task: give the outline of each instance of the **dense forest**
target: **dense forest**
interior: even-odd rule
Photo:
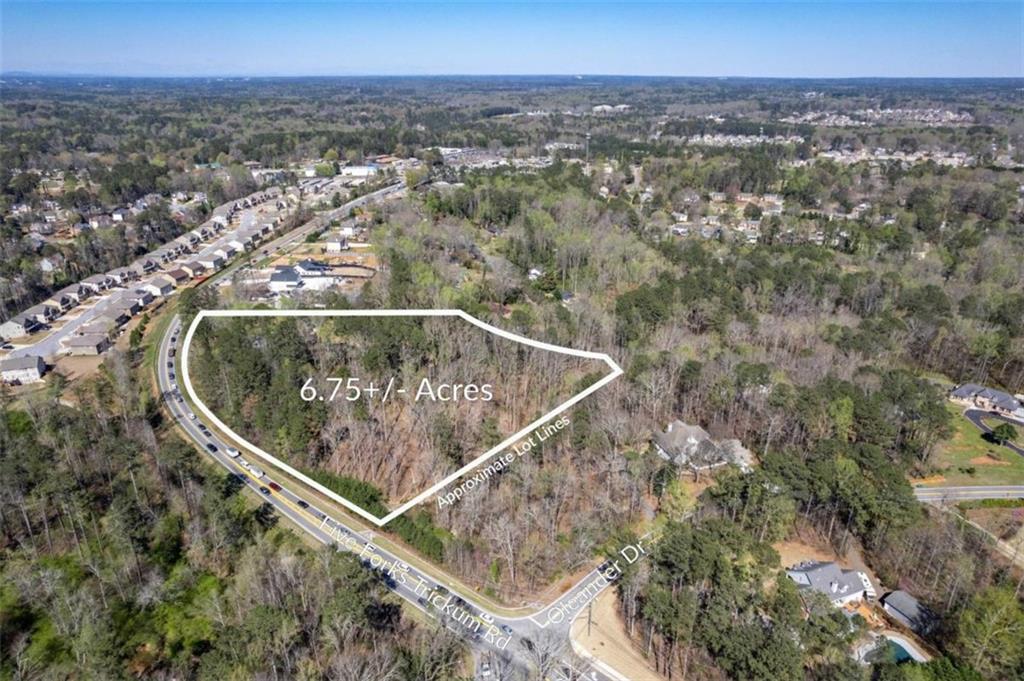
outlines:
[[[240,482],[201,459],[179,437],[167,433],[158,405],[134,376],[131,357],[116,354],[108,359],[102,375],[73,389],[74,406],[53,402],[51,394],[17,406],[6,401],[0,432],[0,462],[4,478],[1,526],[4,558],[0,581],[0,677],[15,679],[98,678],[167,678],[234,679],[268,678],[399,679],[456,679],[461,658],[458,642],[409,622],[382,582],[349,555],[305,545],[293,532],[280,528],[272,510],[240,495]]]

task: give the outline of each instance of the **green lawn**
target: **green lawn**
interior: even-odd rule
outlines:
[[[938,446],[933,458],[935,465],[945,477],[944,485],[975,485],[1024,484],[1024,458],[1007,448],[983,440],[981,431],[962,415],[962,409],[950,403],[946,405],[953,416],[953,435]],[[980,457],[993,462],[988,464],[972,462]]]

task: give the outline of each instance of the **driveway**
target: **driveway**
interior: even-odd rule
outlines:
[[[964,415],[968,420],[985,433],[991,433],[992,429],[988,425],[984,423],[983,419],[997,419],[1015,426],[1020,433],[1024,428],[1020,422],[995,413],[979,409],[970,408],[964,411]],[[1011,442],[1002,444],[1020,456],[1024,456],[1024,447],[1019,446]]]

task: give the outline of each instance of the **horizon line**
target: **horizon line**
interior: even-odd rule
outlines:
[[[35,71],[19,69],[10,71],[0,71],[0,78],[32,77],[37,78],[95,78],[128,79],[256,79],[359,78],[518,78],[526,77],[547,78],[629,78],[719,80],[739,79],[748,80],[1002,80],[1024,80],[1024,73],[1017,75],[788,75],[746,75],[734,74],[708,75],[620,73],[481,73],[438,72],[434,73],[343,73],[325,74],[303,73],[285,74],[230,74],[169,73],[159,74],[123,74],[96,72]]]

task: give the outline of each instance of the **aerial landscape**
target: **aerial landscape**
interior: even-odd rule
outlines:
[[[1016,2],[858,3],[77,3],[0,1],[0,681],[67,679],[435,681],[1010,681],[1024,678],[1024,6]]]

